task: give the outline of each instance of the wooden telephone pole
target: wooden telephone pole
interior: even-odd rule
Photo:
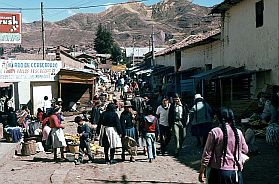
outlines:
[[[45,39],[44,24],[44,19],[43,12],[44,14],[43,9],[43,2],[41,2],[41,14],[42,28],[42,47],[43,61],[45,58]]]

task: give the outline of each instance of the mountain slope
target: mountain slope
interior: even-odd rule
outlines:
[[[130,3],[113,6],[103,12],[95,14],[85,13],[87,14],[77,14],[60,21],[52,23],[45,22],[45,28],[46,46],[53,46],[61,44],[66,45],[92,45],[94,41],[95,33],[97,27],[100,23],[112,32],[115,40],[120,46],[129,47],[133,46],[133,39],[136,47],[147,47],[150,43],[150,37],[153,28],[156,46],[165,46],[177,41],[181,40],[189,35],[218,28],[220,23],[219,18],[209,16],[210,8],[199,6],[194,4],[189,1],[173,0],[164,0],[152,6],[146,6],[142,3]],[[23,41],[22,45],[25,47],[41,47],[41,24],[40,20],[35,22],[23,25]]]

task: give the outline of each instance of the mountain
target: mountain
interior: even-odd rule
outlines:
[[[155,43],[156,47],[163,47],[181,40],[190,35],[215,29],[220,27],[220,18],[209,15],[211,8],[204,7],[194,4],[190,1],[184,0],[163,0],[158,3],[151,6],[146,6],[142,3],[130,3],[115,5],[100,13],[88,13],[76,14],[63,20],[54,23],[48,22],[44,22],[45,30],[46,46],[66,45],[82,45],[89,46],[93,44],[95,35],[96,28],[100,23],[112,32],[114,39],[120,46],[127,47],[132,47],[133,45],[137,47],[147,47],[150,43],[150,36],[154,31]],[[41,21],[37,21],[32,23],[23,24],[22,43],[23,47],[41,47]]]

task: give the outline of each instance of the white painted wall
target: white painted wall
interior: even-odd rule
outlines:
[[[51,85],[47,85],[45,86],[33,86],[32,91],[33,89],[33,113],[35,114],[38,108],[42,108],[43,104],[43,102],[44,96],[48,96],[48,100],[51,100],[52,98],[52,90]]]
[[[18,91],[19,101],[19,105],[26,104],[31,100],[30,95],[30,81],[22,81],[18,83]]]
[[[57,98],[58,96],[58,83],[57,81],[54,81],[50,82],[31,82],[31,88],[32,92],[31,92],[33,108],[32,111],[34,114],[36,113],[38,108],[42,108],[42,104],[44,97],[44,96],[48,96],[49,101],[50,100],[53,98]]]
[[[279,54],[279,18],[278,20],[279,15],[278,11],[279,5],[279,0],[264,0],[264,17],[263,26],[256,28],[256,20],[255,3],[260,0],[245,0],[232,7],[226,12],[225,16],[223,36],[224,36],[224,65],[241,66],[245,65],[247,69],[272,69],[270,84],[279,84],[279,60],[278,62]]]
[[[223,50],[221,41],[219,40],[220,41],[215,41],[211,43],[198,46],[191,48],[186,48],[181,51],[182,63],[181,62],[182,68],[183,71],[192,67],[205,67],[206,64],[212,64],[213,69],[215,67],[223,65]]]
[[[163,55],[155,57],[155,65],[159,65],[170,66],[175,66],[175,55],[173,51],[172,53],[166,54],[168,55]]]

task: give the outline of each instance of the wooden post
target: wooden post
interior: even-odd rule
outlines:
[[[62,95],[61,97],[62,91],[61,93],[62,89],[62,87],[61,89],[62,85],[59,81],[59,98],[62,98]]]
[[[221,104],[221,108],[223,105],[223,98],[222,85],[222,80],[220,78],[220,86],[219,84],[220,90],[220,96]]]
[[[230,89],[231,87],[230,96],[230,103],[232,103],[233,99],[233,79],[230,79],[230,85],[231,83]]]

